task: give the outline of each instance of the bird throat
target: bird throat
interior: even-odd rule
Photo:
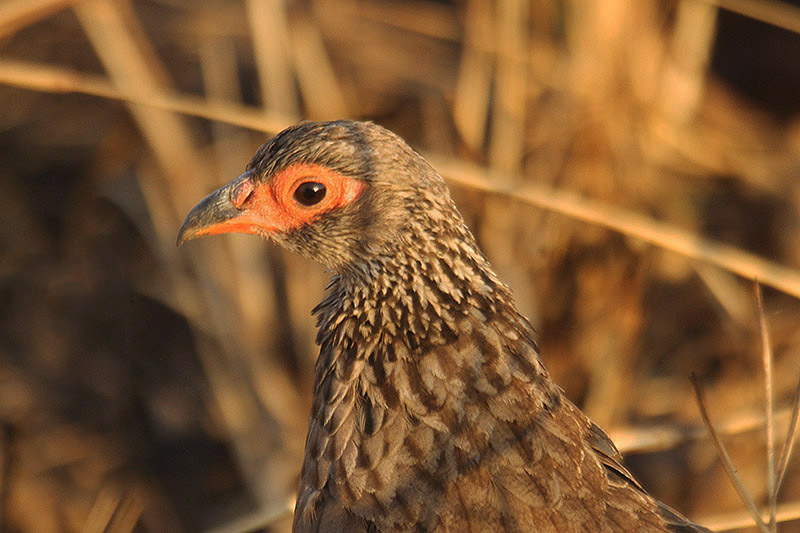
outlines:
[[[400,373],[409,374],[433,352],[452,352],[455,359],[474,348],[463,343],[490,339],[487,344],[503,343],[498,337],[498,331],[506,332],[518,338],[526,337],[535,350],[532,328],[513,305],[510,291],[496,276],[467,229],[463,227],[465,234],[458,238],[420,239],[401,253],[362,265],[360,276],[339,274],[332,279],[327,296],[313,311],[317,318],[320,353],[317,363],[315,390],[327,390],[331,381],[335,381],[337,391],[340,386],[355,387],[364,394],[373,386],[385,391],[396,387],[393,382]],[[538,367],[538,356],[531,352],[532,364]]]
[[[335,337],[337,341],[352,341],[357,353],[347,354],[359,358],[369,358],[373,351],[387,346],[411,353],[454,342],[460,321],[468,318],[485,321],[499,310],[508,306],[511,294],[491,270],[485,258],[473,246],[464,246],[457,240],[454,247],[442,241],[424,242],[424,249],[408,249],[401,253],[360,265],[360,275],[336,275],[331,282],[328,295],[313,311],[318,318],[319,342],[323,346],[327,337]]]

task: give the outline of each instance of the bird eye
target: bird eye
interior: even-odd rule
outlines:
[[[311,206],[316,204],[323,200],[326,195],[326,187],[322,183],[314,182],[304,182],[298,186],[294,193],[295,200],[302,205],[307,206]]]

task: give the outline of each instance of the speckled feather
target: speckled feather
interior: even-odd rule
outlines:
[[[329,266],[335,273],[326,297],[316,308],[320,352],[316,367],[313,403],[293,528],[295,532],[507,531],[570,532],[635,531],[640,532],[705,531],[650,497],[622,464],[620,456],[610,439],[564,396],[542,365],[531,325],[515,307],[509,289],[497,278],[458,212],[440,175],[398,137],[375,124],[341,121],[330,123],[304,123],[284,132],[259,149],[248,169],[263,179],[295,163],[317,163],[368,183],[367,190],[357,201],[286,234],[271,236],[280,244]]]

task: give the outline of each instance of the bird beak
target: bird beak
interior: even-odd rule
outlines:
[[[247,207],[246,201],[253,195],[256,185],[249,173],[244,173],[228,185],[222,187],[209,195],[196,205],[188,214],[178,234],[177,245],[181,245],[185,242],[203,236],[227,233],[238,233],[257,234],[264,233],[271,226],[265,218],[251,207]]]

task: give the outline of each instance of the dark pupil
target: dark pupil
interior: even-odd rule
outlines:
[[[304,182],[295,190],[294,197],[301,205],[310,206],[320,202],[326,196],[326,189],[323,184],[316,182]]]

